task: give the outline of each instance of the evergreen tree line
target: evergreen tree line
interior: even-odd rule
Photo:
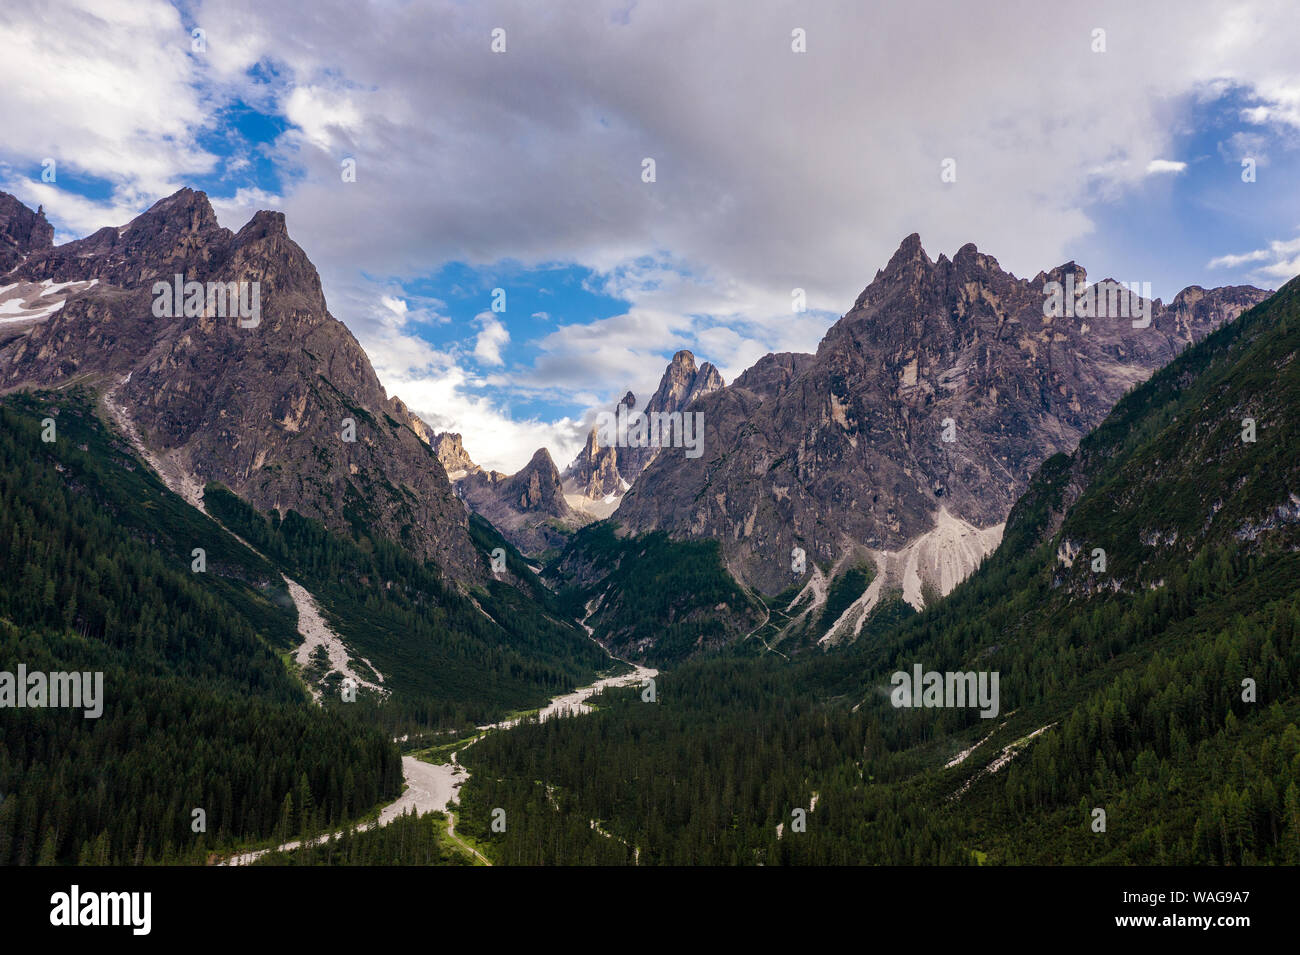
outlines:
[[[286,852],[271,852],[258,858],[255,864],[266,866],[396,866],[469,865],[473,862],[463,850],[451,845],[445,831],[446,817],[441,813],[429,813],[417,817],[412,810],[383,827],[358,831],[353,825],[340,832]]]
[[[288,828],[296,833],[357,817],[397,795],[402,781],[399,755],[391,742],[344,711],[319,712],[278,656],[297,639],[293,610],[269,582],[279,575],[139,467],[97,421],[91,396],[12,395],[0,403],[0,541],[0,670],[103,672],[104,710],[98,719],[85,718],[81,709],[0,707],[0,864],[68,863],[121,864],[203,860],[209,851],[283,834],[285,803],[292,806]],[[190,553],[196,543],[206,547],[210,560],[204,573],[192,571]],[[57,441],[41,441],[41,420],[55,418]]]
[[[384,539],[353,540],[297,513],[263,515],[222,487],[212,484],[205,490],[205,504],[216,517],[311,590],[356,655],[367,658],[382,675],[393,696],[380,717],[389,728],[410,732],[451,726],[468,727],[499,718],[510,710],[543,704],[555,695],[592,680],[598,669],[609,665],[607,656],[578,629],[503,581],[492,580],[471,595],[462,595],[432,564],[419,561],[401,547]]]

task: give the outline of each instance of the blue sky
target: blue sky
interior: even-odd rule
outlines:
[[[1168,157],[1187,166],[1182,171],[1153,174],[1141,187],[1098,202],[1090,211],[1098,228],[1070,249],[1070,255],[1088,268],[1090,279],[1151,280],[1155,293],[1167,299],[1186,285],[1252,284],[1277,288],[1297,270],[1260,271],[1253,262],[1231,267],[1209,264],[1222,256],[1258,249],[1270,239],[1300,237],[1300,164],[1293,131],[1271,130],[1244,118],[1258,102],[1247,90],[1231,87],[1215,98],[1199,102],[1193,97],[1183,106]],[[1256,158],[1254,183],[1242,180],[1242,158]]]
[[[413,318],[408,321],[409,332],[438,349],[465,348],[484,371],[527,365],[537,356],[537,342],[563,324],[587,325],[597,320],[626,313],[632,302],[602,292],[600,277],[589,268],[569,263],[544,264],[528,267],[514,260],[476,267],[462,262],[448,262],[425,276],[365,276],[379,284],[396,285]],[[492,383],[481,389],[502,394],[507,412],[520,417],[579,415],[585,410],[575,388],[574,395],[535,392],[524,388],[510,388],[507,383]],[[508,334],[497,346],[483,329],[500,325]]]
[[[1300,269],[1300,72],[1294,59],[1300,28],[1287,2],[1075,3],[985,7],[931,0],[871,12],[852,2],[683,4],[587,0],[544,11],[526,0],[284,4],[13,0],[0,11],[0,102],[8,121],[0,156],[0,187],[46,209],[61,242],[127,220],[182,185],[206,190],[224,226],[237,230],[259,207],[284,210],[291,234],[319,268],[331,311],[357,334],[385,384],[437,428],[463,432],[468,451],[483,465],[513,471],[544,444],[562,467],[579,446],[594,413],[630,390],[647,395],[675,350],[688,348],[732,379],[768,350],[811,350],[909,232],[918,231],[931,258],[971,241],[1023,278],[1073,258],[1094,277],[1147,282],[1166,300],[1185,285],[1281,284]],[[809,311],[791,312],[792,289],[806,292]],[[1256,181],[1241,181],[1241,159],[1256,159]],[[940,163],[952,158],[958,181],[940,182]],[[41,180],[44,159],[57,159],[57,181]],[[807,34],[806,53],[790,48],[794,27]],[[496,28],[507,30],[506,51],[490,49]],[[505,311],[492,311],[494,288],[505,289]],[[646,156],[657,162],[653,183],[642,176]],[[355,182],[340,175],[343,162],[355,161]],[[1095,29],[1105,29],[1106,50],[1095,50]]]

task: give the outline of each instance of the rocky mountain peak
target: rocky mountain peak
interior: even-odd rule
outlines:
[[[884,270],[885,274],[916,264],[932,264],[923,247],[920,235],[914,232],[905,237],[889,260]]]
[[[148,224],[163,228],[171,226],[183,231],[199,231],[218,225],[215,213],[205,192],[184,187],[171,195],[160,200],[134,220],[127,228],[136,228]]]
[[[600,446],[597,428],[589,432],[585,447],[563,473],[571,488],[592,500],[603,500],[622,493],[657,455],[659,449],[654,447],[632,447],[604,448]],[[699,399],[721,389],[725,384],[721,375],[711,363],[705,362],[697,367],[692,351],[683,349],[676,352],[666,368],[656,391],[642,409],[643,414],[670,414],[684,410]],[[636,408],[636,397],[629,391],[614,409],[617,415],[619,407]]]
[[[282,313],[295,312],[301,320],[323,317],[326,309],[324,295],[318,272],[304,251],[289,235],[283,212],[259,211],[234,237],[230,244],[227,259],[220,263],[222,273],[246,281],[257,281],[262,287],[263,302],[275,304],[278,297]]]
[[[95,279],[124,288],[138,287],[155,279],[166,280],[179,273],[190,279],[205,281],[227,256],[233,234],[220,226],[205,193],[190,189],[183,189],[160,201],[122,227],[105,227],[88,236],[29,256],[15,272],[18,277],[36,281],[47,278],[61,282]]]
[[[728,564],[747,582],[775,594],[791,583],[789,554],[796,545],[817,561],[832,564],[856,546],[895,554],[943,525],[971,535],[998,527],[1035,467],[1056,451],[1070,451],[1127,390],[1173,358],[1180,350],[1270,294],[1258,289],[1185,290],[1172,309],[1153,302],[1148,326],[1131,316],[1049,317],[1044,285],[1072,274],[1080,287],[1085,272],[1072,262],[1028,281],[1017,279],[972,244],[932,262],[915,234],[908,236],[847,313],[827,332],[814,356],[767,356],[732,384],[697,401],[708,423],[704,454],[696,459],[667,454],[653,458],[620,504],[616,517],[632,531],[667,530],[671,535],[719,539]],[[963,575],[948,569],[936,577],[936,587],[951,585]]]
[[[1080,287],[1087,283],[1087,270],[1072,260],[1044,272],[1040,271],[1032,281],[1033,285],[1040,287],[1049,282],[1058,282],[1064,284],[1067,278],[1072,276],[1072,280],[1076,287]]]
[[[0,274],[11,270],[29,253],[42,251],[53,247],[53,228],[46,220],[42,208],[34,212],[15,197],[0,191]]]
[[[486,472],[470,464],[472,470],[462,469],[456,472],[455,491],[471,509],[491,523],[499,533],[525,554],[533,554],[563,545],[572,530],[591,520],[589,515],[573,511],[567,503],[560,475],[548,450],[544,447],[538,449],[527,464],[515,474],[507,476],[494,471]],[[439,435],[444,453],[453,464],[468,462],[468,456],[457,452],[459,435]]]
[[[431,442],[436,456],[449,476],[455,477],[480,470],[463,447],[462,435],[458,433],[443,432],[436,435]]]
[[[931,260],[923,248],[919,234],[913,233],[902,241],[883,269],[877,271],[872,281],[857,298],[854,304],[854,310],[859,311],[867,306],[900,296],[915,297],[923,287],[933,280],[937,268],[951,268],[951,263],[943,255],[938,262]]]
[[[557,517],[568,517],[569,509],[564,498],[559,473],[547,449],[543,447],[537,450],[527,465],[506,481],[506,495],[518,510],[525,512],[543,511]]]
[[[693,353],[682,349],[675,354],[661,379],[658,389],[646,406],[646,411],[673,411],[683,407],[702,395],[722,387],[722,377],[711,363],[706,362],[697,369]]]
[[[693,353],[688,350],[683,349],[676,352],[671,360],[667,374],[693,375],[696,370],[695,359]]]
[[[158,202],[126,225],[30,255],[10,274],[33,281],[100,280],[0,346],[0,383],[5,387],[61,387],[70,377],[99,386],[139,433],[147,448],[191,486],[217,480],[261,510],[296,510],[340,530],[365,532],[397,541],[459,580],[480,580],[485,571],[468,533],[468,517],[427,439],[428,428],[384,390],[359,342],[327,310],[319,275],[278,212],[260,211],[236,234],[219,226],[205,193],[185,188]],[[173,284],[176,276],[207,286],[195,311],[155,294],[156,283]],[[215,303],[214,291],[230,291],[251,308],[248,317]]]
[[[913,233],[904,238],[883,269],[877,271],[873,283],[891,285],[906,281],[910,278],[914,280],[934,265],[925,251],[918,233]]]

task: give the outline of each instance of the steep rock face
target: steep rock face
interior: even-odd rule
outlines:
[[[620,496],[629,485],[623,478],[619,468],[619,454],[626,450],[609,445],[601,446],[599,429],[594,427],[589,432],[583,449],[563,473],[562,478],[567,489],[589,500],[598,501],[611,501]],[[615,407],[613,414],[618,415],[622,409],[632,410],[636,404],[636,397],[629,390]]]
[[[9,272],[30,253],[48,250],[53,244],[53,227],[46,221],[42,208],[34,212],[13,196],[0,192],[0,273]]]
[[[587,522],[583,515],[573,512],[566,502],[559,473],[547,449],[540,448],[525,467],[512,476],[477,469],[459,476],[455,485],[456,491],[472,509],[493,524],[502,535],[523,553],[534,554],[563,544],[573,529]]]
[[[764,399],[775,396],[784,390],[814,363],[814,355],[800,353],[771,353],[762,358],[738,377],[734,383],[733,387],[747,391]]]
[[[591,500],[601,500],[622,494],[659,453],[660,448],[645,446],[601,447],[597,428],[593,428],[582,451],[563,473],[568,486]],[[679,350],[666,368],[656,391],[641,411],[645,414],[682,412],[695,401],[724,387],[722,376],[711,363],[706,362],[696,368],[694,354],[687,350]],[[636,397],[629,391],[614,410],[616,416],[623,407],[630,411],[636,408]]]
[[[566,471],[566,475],[571,481],[573,486],[584,496],[594,501],[621,494],[624,489],[624,483],[618,468],[618,449],[611,446],[601,448],[597,428],[589,431],[585,447]]]
[[[569,509],[564,499],[559,474],[547,449],[539,448],[526,467],[503,482],[504,495],[511,505],[524,512],[538,512],[557,517],[568,517]]]
[[[802,579],[791,567],[795,547],[806,553],[806,563],[832,564],[855,547],[893,553],[937,529],[941,512],[978,530],[999,526],[1035,468],[1052,453],[1072,450],[1123,394],[1191,343],[1269,295],[1255,288],[1186,289],[1169,305],[1151,302],[1150,327],[1134,328],[1131,317],[1049,317],[1044,306],[1052,280],[1084,286],[1087,275],[1072,262],[1027,281],[1007,273],[972,244],[932,262],[912,234],[823,340],[815,356],[768,356],[729,387],[700,399],[694,407],[706,415],[703,456],[659,455],[621,502],[616,518],[634,531],[668,530],[675,537],[711,537],[720,540],[728,566],[743,580],[773,594]],[[911,567],[911,572],[940,589],[962,576],[946,564],[941,568]],[[997,534],[979,537],[992,547]]]
[[[431,443],[437,457],[447,474],[454,479],[480,470],[463,447],[462,436],[457,433],[442,432],[436,435]]]
[[[646,404],[643,412],[648,415],[655,412],[670,413],[685,409],[698,399],[724,387],[722,376],[712,364],[705,362],[697,370],[693,354],[685,349],[676,353],[664,373],[655,393]],[[660,449],[652,447],[618,447],[618,467],[621,477],[631,484],[658,454]]]
[[[220,481],[260,509],[296,510],[338,529],[360,530],[397,540],[460,580],[479,580],[485,572],[468,535],[468,518],[427,440],[428,428],[399,401],[387,397],[359,343],[327,310],[318,274],[303,251],[288,235],[282,213],[260,212],[236,234],[219,226],[205,194],[184,188],[121,228],[102,229],[87,238],[29,256],[9,278],[99,281],[44,321],[0,348],[0,387],[58,386],[73,378],[96,381],[133,420],[149,446],[201,482]],[[195,310],[161,307],[154,282],[173,282],[176,274],[201,283],[241,283],[257,292],[257,317],[219,316],[205,298]]]

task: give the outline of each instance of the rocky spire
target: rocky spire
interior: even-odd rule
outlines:
[[[598,500],[622,493],[655,457],[659,449],[651,447],[600,448],[598,432],[593,428],[582,451],[563,474],[588,498]],[[724,387],[722,376],[712,364],[705,362],[697,368],[693,352],[684,349],[676,352],[666,368],[656,391],[641,410],[645,414],[682,412],[695,401]],[[629,409],[636,408],[636,397],[629,391],[618,404]]]

